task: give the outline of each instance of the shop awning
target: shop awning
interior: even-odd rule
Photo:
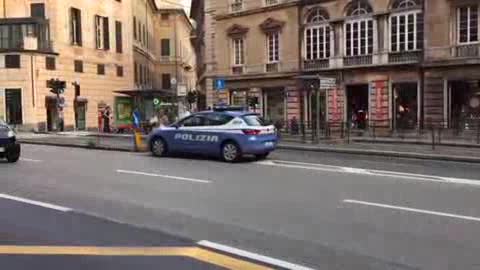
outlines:
[[[114,91],[115,93],[120,94],[127,95],[131,97],[137,97],[148,98],[161,97],[176,98],[176,94],[171,91],[166,90],[148,89],[144,89],[142,90],[126,90]]]

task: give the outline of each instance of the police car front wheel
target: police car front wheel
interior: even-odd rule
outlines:
[[[231,142],[226,142],[222,147],[222,156],[223,160],[229,162],[234,162],[241,158],[241,153],[240,149],[235,143]]]
[[[151,146],[151,150],[154,156],[161,157],[166,155],[167,153],[167,147],[164,140],[160,138],[157,138],[153,140]]]

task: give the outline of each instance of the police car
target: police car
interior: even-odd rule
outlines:
[[[274,125],[268,125],[258,114],[241,111],[228,111],[216,110],[214,111],[202,112],[193,114],[168,127],[163,127],[153,131],[149,138],[149,145],[153,155],[160,157],[164,156],[170,153],[184,153],[203,154],[220,157],[225,161],[232,162],[239,160],[244,155],[253,155],[258,159],[263,159],[267,157],[269,153],[275,150],[278,140]]]
[[[0,159],[4,158],[9,162],[13,163],[18,161],[20,157],[20,146],[16,140],[16,135],[14,131],[2,120],[0,120]]]

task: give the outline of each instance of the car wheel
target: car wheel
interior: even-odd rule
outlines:
[[[238,161],[241,157],[241,151],[237,144],[233,142],[227,142],[222,146],[221,155],[223,160],[227,162],[233,162]]]
[[[6,153],[6,158],[9,163],[15,163],[19,160],[20,156],[20,152],[14,151],[10,151]]]
[[[255,155],[256,160],[262,160],[266,159],[269,155],[271,153],[263,153],[265,154],[261,154]]]
[[[166,156],[167,152],[167,146],[165,142],[162,138],[156,138],[152,141],[151,146],[151,150],[153,155],[158,157],[162,157]]]

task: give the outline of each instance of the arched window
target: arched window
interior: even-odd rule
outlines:
[[[318,7],[314,8],[307,13],[306,20],[305,20],[307,24],[321,23],[324,22],[329,19],[328,13],[323,9]]]
[[[305,21],[306,25],[304,33],[304,56],[307,61],[312,61],[330,58],[331,52],[330,32],[331,30],[330,25],[326,22],[329,18],[328,13],[323,8],[317,7],[313,7],[306,15]]]
[[[392,9],[405,9],[419,7],[421,6],[421,4],[420,0],[395,0],[392,5]]]
[[[345,23],[345,55],[348,57],[360,56],[373,54],[374,36],[374,19],[370,16],[365,16],[373,13],[373,10],[367,0],[354,0],[346,7],[346,14],[348,18]]]
[[[420,50],[423,48],[423,19],[420,0],[395,0],[392,5],[392,9],[393,11],[390,16],[390,52],[402,52]]]
[[[373,11],[372,7],[370,5],[367,0],[354,0],[348,5],[346,13],[347,16],[357,16],[366,15],[372,13]]]

